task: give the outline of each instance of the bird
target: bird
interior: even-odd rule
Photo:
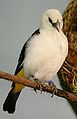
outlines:
[[[26,79],[35,80],[37,79],[40,82],[44,84],[46,83],[49,85],[52,80],[52,79],[56,74],[62,65],[68,53],[68,43],[67,38],[62,31],[63,23],[62,16],[59,10],[55,9],[47,9],[43,14],[40,21],[40,26],[29,38],[24,44],[19,57],[17,66],[15,71],[15,75],[22,77],[25,77]],[[16,83],[13,82],[12,87],[3,105],[3,110],[8,112],[9,114],[13,114],[15,111],[16,103],[18,98],[20,94],[20,93],[24,87],[23,85]]]

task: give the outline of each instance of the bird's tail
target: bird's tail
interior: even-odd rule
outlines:
[[[13,90],[12,88],[8,95],[3,105],[3,110],[5,111],[9,111],[7,112],[11,114],[14,113],[17,99],[18,99],[19,95],[21,91],[16,93],[15,93],[11,90]]]
[[[10,114],[14,113],[16,105],[16,102],[18,98],[20,93],[24,87],[22,84],[14,83],[13,81],[12,86],[12,88],[9,93],[3,105],[3,110],[9,112],[7,113],[12,113]],[[23,68],[18,72],[16,73],[18,74],[14,74],[21,77],[24,77],[24,69]]]

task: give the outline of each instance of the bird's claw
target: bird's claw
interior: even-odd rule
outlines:
[[[52,88],[51,86],[52,90],[52,92],[51,99],[57,91],[56,85],[53,83],[51,84]]]
[[[52,92],[51,99],[57,91],[56,85],[51,81],[48,82],[48,83],[51,87]]]
[[[41,93],[42,94],[43,85],[36,77],[34,80],[39,86]],[[34,90],[37,94],[37,91],[34,87]]]
[[[51,99],[57,91],[56,85],[51,81],[50,81],[47,83],[43,83],[36,78],[34,80],[39,86],[41,93],[42,95],[42,89],[48,85],[52,86],[51,87],[52,92]],[[37,94],[37,91],[34,87],[34,90]]]
[[[54,87],[52,94],[50,98],[52,98],[57,91],[56,87],[55,89]]]

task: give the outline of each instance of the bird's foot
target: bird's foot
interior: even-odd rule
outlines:
[[[48,83],[51,87],[52,91],[51,99],[57,91],[56,85],[51,81],[48,81]]]
[[[41,92],[42,94],[43,83],[40,81],[38,80],[40,79],[34,78],[34,80],[39,86]],[[34,91],[37,93],[36,89],[34,87]]]

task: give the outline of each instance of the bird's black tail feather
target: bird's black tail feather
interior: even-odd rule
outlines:
[[[12,88],[8,95],[3,105],[3,110],[6,111],[11,114],[14,113],[17,99],[18,99],[19,95],[21,91],[16,93],[13,93],[12,90],[13,90]]]

